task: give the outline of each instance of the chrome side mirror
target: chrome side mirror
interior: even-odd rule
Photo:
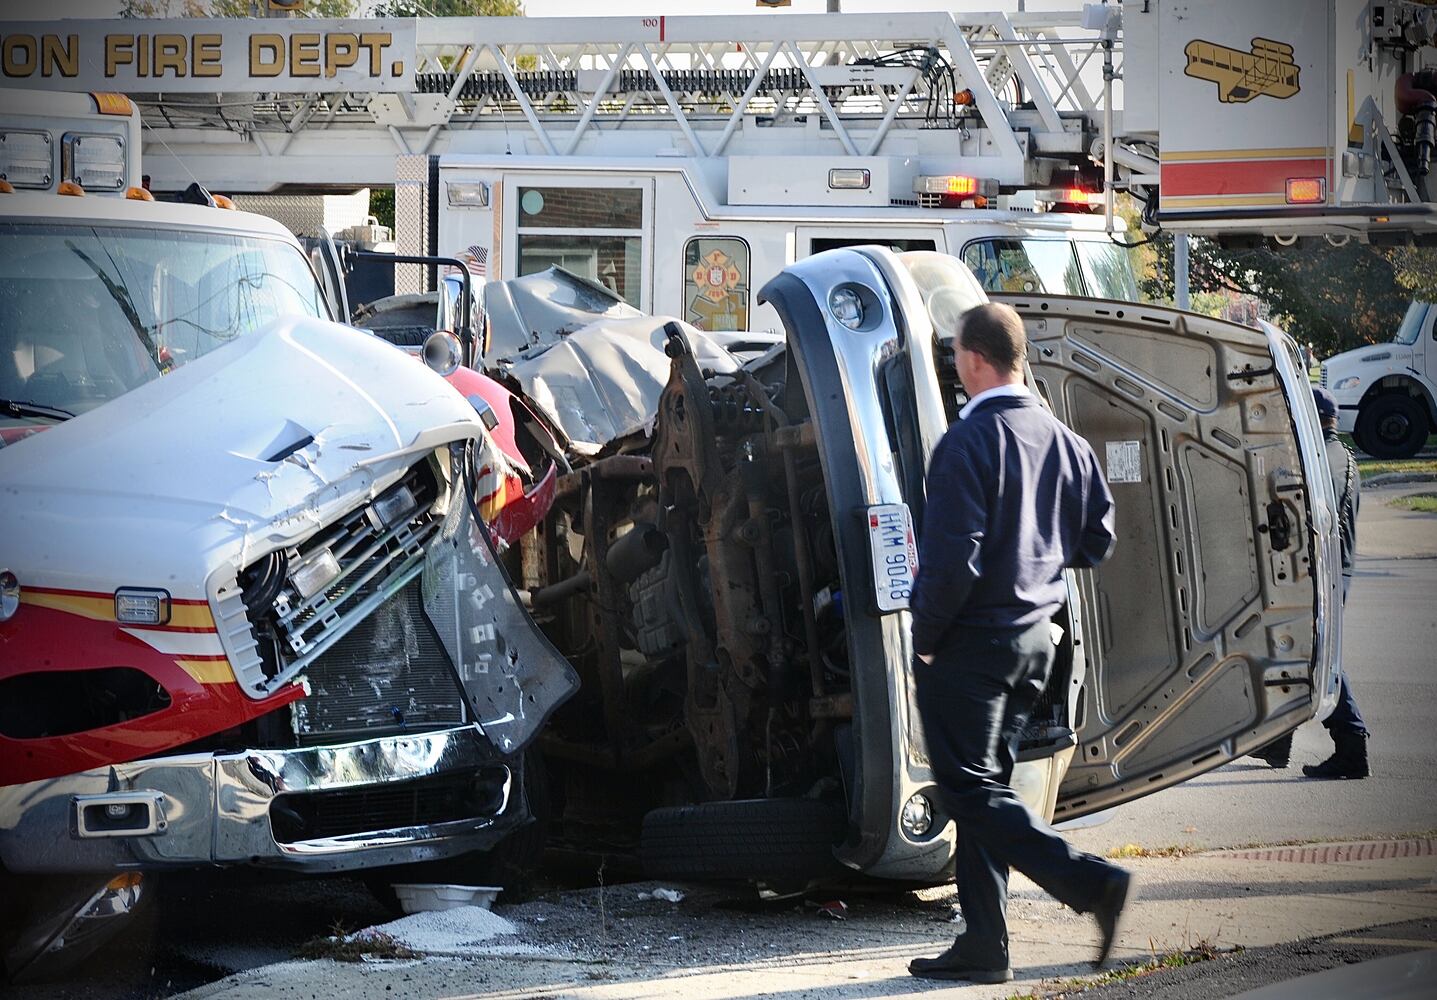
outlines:
[[[442,276],[439,285],[439,297],[436,329],[449,330],[458,333],[462,328],[462,324],[465,319],[461,306],[463,295],[463,277],[456,274],[447,274]]]
[[[460,366],[462,358],[462,347],[457,337],[447,330],[437,330],[426,339],[423,348],[424,361],[430,368],[442,376],[448,376],[454,373]]]

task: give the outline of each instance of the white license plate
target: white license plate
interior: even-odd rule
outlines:
[[[867,510],[867,516],[877,608],[881,613],[908,609],[918,565],[916,543],[909,507],[902,503],[871,506]]]

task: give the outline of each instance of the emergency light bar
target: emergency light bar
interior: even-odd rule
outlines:
[[[914,192],[919,194],[936,195],[949,195],[961,197],[996,197],[999,192],[999,186],[996,179],[975,177],[963,175],[920,175],[914,179]]]
[[[61,144],[61,179],[75,182],[88,190],[121,190],[126,186],[127,164],[123,138],[116,135],[94,134],[70,132],[63,136]]]
[[[54,167],[50,136],[47,132],[24,130],[0,130],[0,178],[7,181],[16,188],[47,188],[52,184]]]

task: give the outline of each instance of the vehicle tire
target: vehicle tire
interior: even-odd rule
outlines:
[[[1371,456],[1370,444],[1362,426],[1359,424],[1355,426],[1351,436],[1356,451],[1363,455]]]
[[[1412,457],[1423,447],[1430,432],[1430,424],[1424,405],[1418,400],[1405,394],[1394,393],[1375,397],[1361,409],[1356,424],[1354,440],[1361,442],[1359,446],[1371,456],[1386,459],[1400,459]]]
[[[641,856],[647,877],[698,880],[738,880],[793,885],[838,876],[848,871],[834,858],[833,849],[845,833],[846,818],[840,809],[828,803],[811,799],[764,799],[715,802],[653,810],[644,817],[641,839]]]

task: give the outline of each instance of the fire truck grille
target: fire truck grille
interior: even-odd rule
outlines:
[[[311,694],[293,707],[295,729],[300,744],[331,740],[335,734],[352,734],[356,737],[462,723],[464,719],[463,698],[448,656],[423,607],[418,579],[411,581],[325,651],[306,668]]]
[[[269,807],[274,840],[283,844],[493,817],[503,808],[509,771],[503,765],[491,765],[460,773],[354,788],[287,794],[276,797]]]

